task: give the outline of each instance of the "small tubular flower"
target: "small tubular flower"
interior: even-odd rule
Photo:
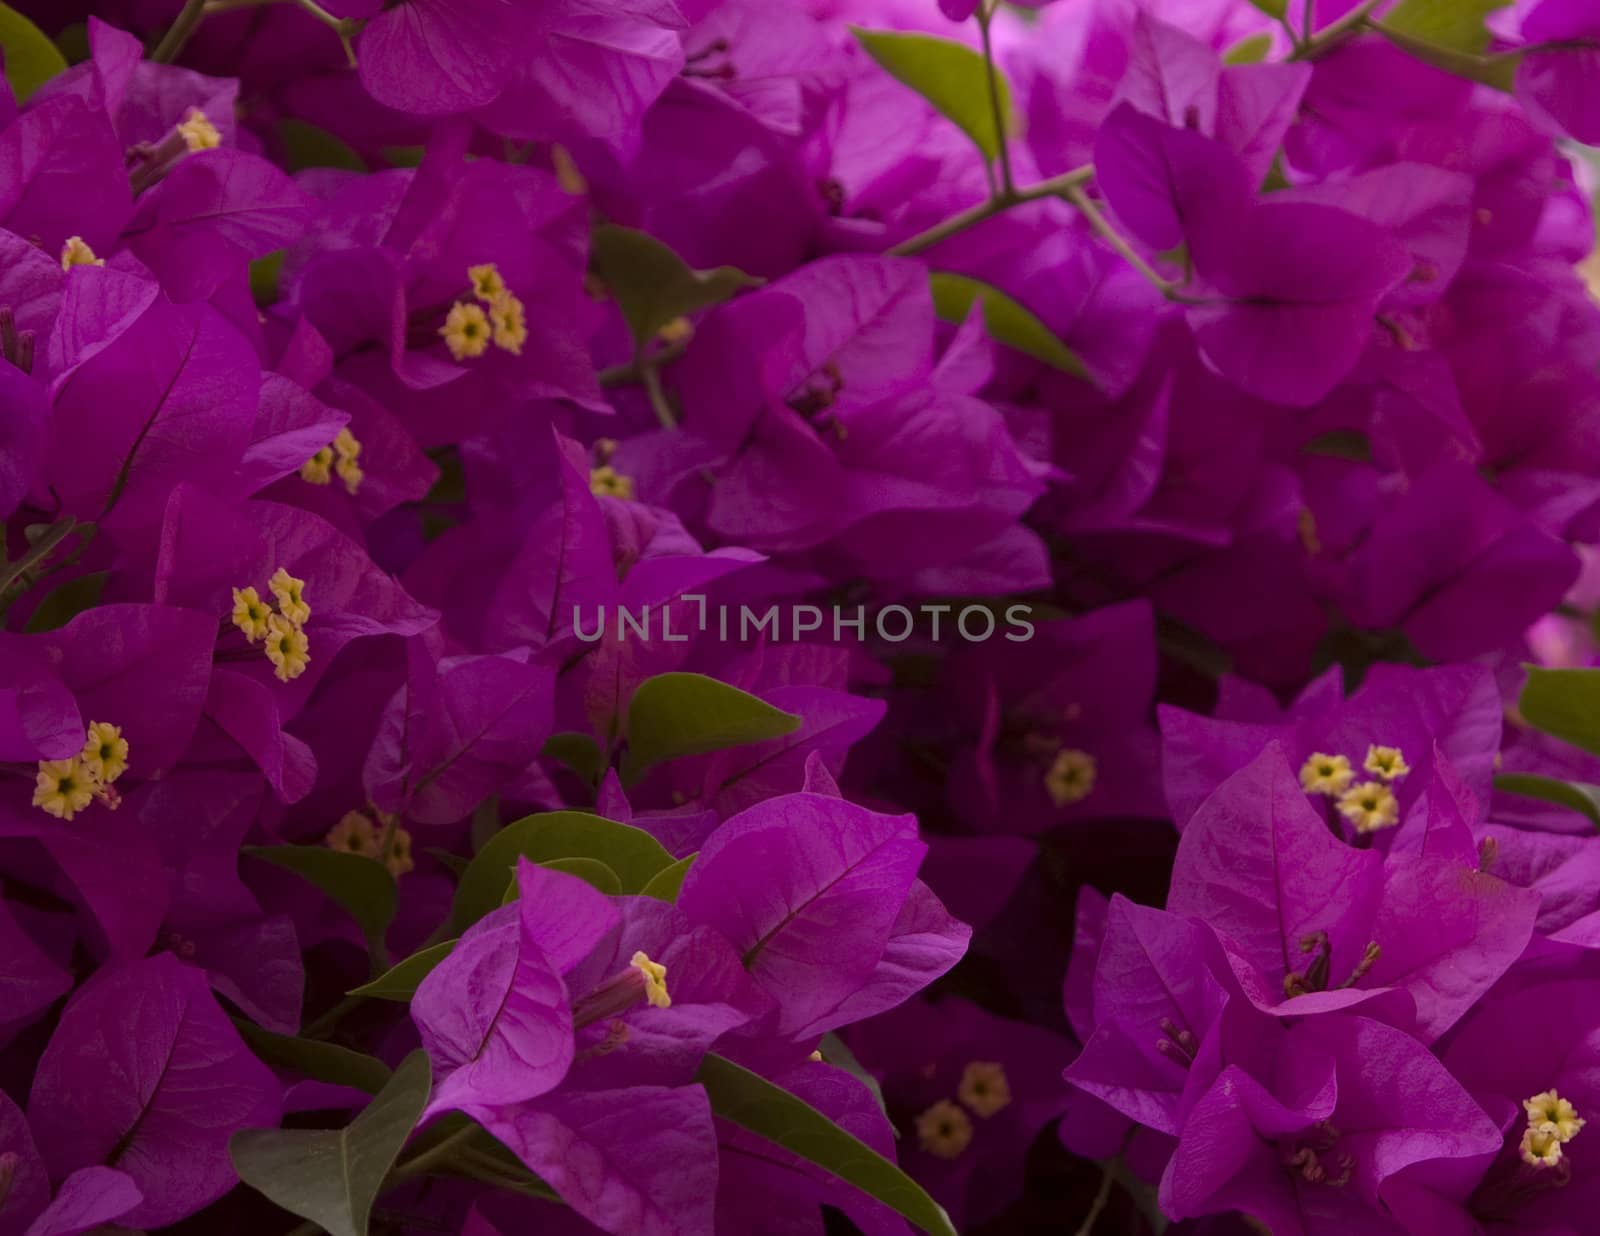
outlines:
[[[320,449],[301,466],[299,474],[302,480],[315,485],[324,486],[331,483],[335,454],[331,445]]]
[[[265,645],[266,655],[274,667],[276,677],[281,681],[288,682],[300,676],[306,669],[309,662],[309,641],[301,627],[280,614],[274,614],[269,618]]]
[[[76,757],[64,760],[40,761],[31,804],[64,821],[69,821],[93,801],[95,794],[95,779],[83,768],[79,759]]]
[[[1339,813],[1354,825],[1358,832],[1369,833],[1395,826],[1399,821],[1398,801],[1388,786],[1378,781],[1369,781],[1356,784],[1338,797],[1337,806]]]
[[[1343,755],[1331,755],[1318,752],[1311,755],[1300,768],[1299,777],[1302,787],[1309,793],[1336,796],[1343,794],[1353,782],[1355,774],[1349,759]]]
[[[1369,747],[1363,763],[1363,769],[1385,782],[1392,783],[1405,777],[1411,770],[1399,748],[1375,745]]]
[[[979,1117],[988,1119],[1010,1105],[1012,1096],[1003,1066],[996,1062],[973,1061],[965,1066],[956,1095],[966,1107]]]
[[[492,328],[484,311],[478,304],[458,303],[450,309],[445,323],[439,332],[456,361],[480,357],[486,353],[492,341]]]
[[[190,108],[183,121],[176,126],[176,130],[182,137],[187,148],[191,153],[218,148],[223,143],[220,132],[200,108]]]
[[[81,237],[75,235],[67,239],[63,246],[60,258],[62,269],[67,270],[80,266],[105,266],[105,261],[97,256],[94,251]]]
[[[598,496],[605,496],[628,500],[632,500],[636,494],[632,478],[618,473],[609,463],[592,469],[590,476],[590,488],[592,493]]]
[[[311,617],[311,611],[303,596],[304,581],[290,575],[286,569],[280,566],[269,581],[269,587],[276,599],[279,612],[287,620],[297,626],[303,625]]]
[[[95,781],[104,786],[114,783],[128,768],[129,743],[122,735],[121,727],[105,722],[93,722],[89,725],[84,746],[78,758],[82,767]]]
[[[948,1100],[941,1099],[917,1116],[915,1126],[920,1146],[925,1152],[943,1159],[954,1159],[961,1155],[972,1141],[973,1126],[966,1112],[958,1105]]]
[[[270,606],[264,602],[254,587],[234,588],[232,592],[233,600],[232,621],[252,644],[266,635],[272,613]]]
[[[1076,749],[1068,749],[1058,752],[1045,775],[1045,787],[1053,803],[1058,807],[1065,807],[1080,802],[1093,791],[1097,774],[1097,764],[1093,757],[1086,752]]]

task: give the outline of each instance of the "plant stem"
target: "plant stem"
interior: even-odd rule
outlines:
[[[980,30],[990,103],[1001,170],[1001,195],[1011,198],[1015,192],[1013,175],[1008,145],[1008,118],[1002,105],[998,72],[994,60],[991,37],[992,11],[989,0],[983,0],[977,11],[978,23]]]
[[[1096,1223],[1102,1215],[1108,1203],[1114,1179],[1114,1161],[1102,1166],[1102,1178],[1097,1193],[1085,1218],[1076,1231],[1075,1236],[1090,1236]]]
[[[993,197],[895,245],[886,251],[889,256],[910,256],[923,252],[947,239],[1015,206],[1052,197],[1065,197],[1070,189],[1093,179],[1093,167],[1086,165],[1032,186]]]
[[[1119,232],[1108,221],[1098,207],[1079,186],[1075,185],[1066,191],[1065,196],[1080,212],[1099,236],[1103,239],[1131,266],[1167,297],[1176,299],[1175,284],[1155,271]]]
[[[1324,55],[1349,38],[1366,31],[1371,25],[1368,18],[1385,0],[1365,0],[1357,7],[1319,32],[1313,34],[1308,27],[1305,40],[1290,53],[1289,60],[1314,60]]]
[[[171,27],[151,54],[150,59],[156,63],[169,64],[175,61],[204,18],[207,0],[186,0],[185,5]]]

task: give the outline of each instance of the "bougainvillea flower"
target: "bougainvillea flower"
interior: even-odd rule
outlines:
[[[1589,7],[1576,0],[1543,0],[1521,15],[1521,36],[1533,47],[1517,60],[1516,91],[1518,100],[1538,120],[1576,140],[1590,144],[1600,141],[1600,112],[1584,82],[1600,63],[1600,21]]]
[[[950,968],[964,951],[969,929],[949,917],[915,874],[927,847],[918,839],[914,817],[878,815],[843,800],[810,792],[766,800],[730,819],[709,838],[685,880],[678,904],[691,921],[714,927],[740,952],[753,979],[777,1004],[776,1027],[779,1037],[800,1041],[894,1005]]]
[[[1295,1023],[1282,1037],[1273,1078],[1264,1084],[1241,1066],[1229,1066],[1194,1104],[1160,1188],[1163,1210],[1180,1217],[1238,1208],[1279,1232],[1303,1236],[1326,1236],[1353,1231],[1402,1233],[1420,1218],[1430,1231],[1438,1214],[1460,1213],[1476,1171],[1500,1145],[1499,1131],[1457,1080],[1427,1050],[1403,1032],[1363,1017],[1332,1016]]]
[[[1450,857],[1381,856],[1346,844],[1332,833],[1288,765],[1283,745],[1275,743],[1205,800],[1186,829],[1175,861],[1168,910],[1202,919],[1214,927],[1234,956],[1250,963],[1238,973],[1250,997],[1267,1010],[1346,1008],[1393,986],[1406,990],[1414,1002],[1418,1035],[1429,1041],[1455,1022],[1519,955],[1532,933],[1538,898]]]
[[[1022,1161],[1039,1130],[1059,1116],[1067,1100],[1059,1066],[1070,1050],[1066,1041],[1049,1031],[996,1017],[963,999],[949,998],[933,1003],[912,1001],[850,1030],[849,1040],[859,1059],[878,1078],[897,1126],[907,1131],[903,1162],[963,1227],[978,1224],[998,1213],[1022,1193]],[[940,1132],[940,1118],[950,1120],[950,1132]]]
[[[1150,611],[1140,603],[1106,608],[1074,621],[1038,624],[1033,639],[1020,644],[996,640],[960,651],[952,713],[981,723],[973,751],[962,751],[952,771],[951,789],[966,817],[983,828],[1032,835],[1071,820],[1092,817],[1158,815],[1161,807],[1151,796],[1158,747],[1147,718],[1155,683],[1155,643]],[[1040,646],[1049,649],[1050,675],[1039,674]]]
[[[95,1166],[113,1167],[130,1177],[144,1199],[122,1216],[129,1222],[158,1228],[220,1196],[235,1182],[227,1151],[227,1139],[238,1129],[276,1124],[280,1089],[269,1071],[252,1056],[207,989],[203,975],[166,953],[109,971],[74,996],[41,1059],[28,1104],[29,1124],[54,1177]]]

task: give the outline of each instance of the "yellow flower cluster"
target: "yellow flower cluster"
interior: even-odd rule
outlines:
[[[973,1137],[974,1126],[968,1112],[987,1120],[1011,1104],[1012,1096],[1003,1066],[997,1062],[974,1061],[967,1064],[957,1089],[959,1104],[947,1099],[937,1101],[917,1117],[915,1123],[919,1143],[924,1151],[939,1158],[954,1159],[966,1149]]]
[[[1373,779],[1355,783],[1355,770],[1349,758],[1341,754],[1312,753],[1298,772],[1301,784],[1306,793],[1324,795],[1335,799],[1338,812],[1363,834],[1395,826],[1399,821],[1399,804],[1391,785],[1412,772],[1400,748],[1370,744],[1362,767]]]
[[[474,301],[459,301],[452,306],[439,332],[456,361],[482,357],[492,344],[514,355],[520,355],[528,336],[524,303],[507,287],[495,263],[471,266],[467,272]]]
[[[412,840],[408,831],[394,824],[391,817],[379,813],[382,827],[377,826],[364,811],[350,811],[345,814],[326,836],[325,841],[329,848],[363,855],[381,862],[397,878],[413,869]]]
[[[311,610],[304,598],[304,580],[291,576],[281,565],[267,584],[276,602],[276,611],[262,599],[254,587],[234,588],[231,620],[252,645],[259,639],[264,641],[264,650],[279,680],[287,682],[302,675],[309,662],[309,641],[304,628],[311,615]]]
[[[303,480],[316,485],[328,485],[334,475],[338,475],[349,494],[353,496],[357,493],[364,478],[364,473],[358,461],[362,450],[361,442],[346,427],[341,429],[332,443],[322,448],[301,466],[300,475]]]
[[[1519,1147],[1521,1158],[1531,1166],[1538,1168],[1558,1166],[1563,1160],[1562,1146],[1572,1140],[1585,1124],[1572,1104],[1551,1088],[1522,1102],[1528,1119]]]
[[[91,722],[87,730],[84,745],[77,755],[67,759],[39,761],[32,804],[63,821],[69,821],[95,800],[113,810],[120,804],[120,796],[112,787],[128,768],[129,745],[119,727],[106,722]]]

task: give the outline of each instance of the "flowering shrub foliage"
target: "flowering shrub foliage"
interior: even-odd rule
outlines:
[[[1600,314],[1578,270],[1594,249],[1588,143],[1600,144],[1600,5],[1571,0],[12,0],[0,17],[0,1013],[0,1236],[117,1232],[689,1236],[933,1233],[1489,1234],[1592,1232],[1600,1185],[1600,677]]]

